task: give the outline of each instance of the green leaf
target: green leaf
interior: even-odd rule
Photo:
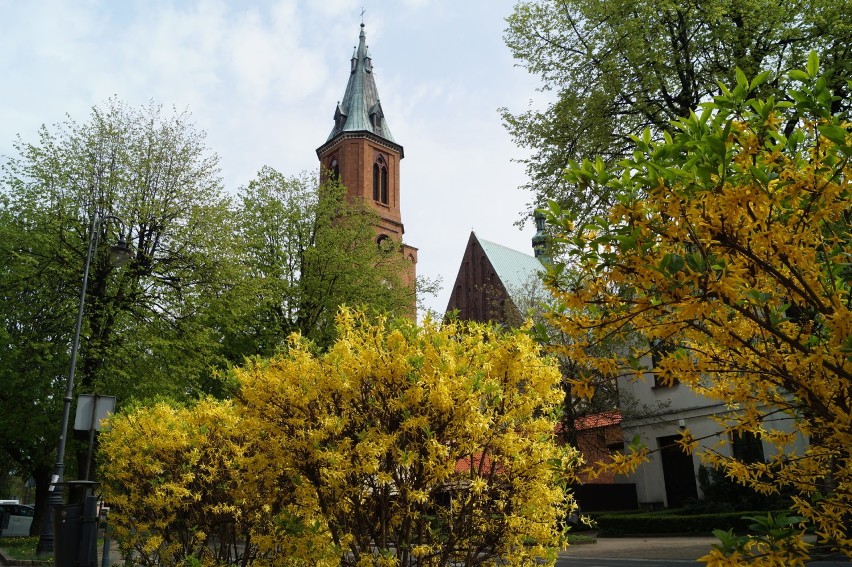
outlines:
[[[753,78],[749,87],[753,90],[758,86],[764,83],[770,75],[771,73],[769,70],[765,70]]]
[[[795,69],[788,72],[788,77],[794,80],[805,82],[810,81],[810,76],[805,72],[801,70]]]
[[[706,136],[705,140],[710,148],[715,154],[720,156],[724,156],[726,152],[725,140],[721,137],[716,135]]]
[[[817,53],[814,49],[809,54],[808,58],[807,67],[807,71],[810,77],[813,78],[817,77],[819,69],[819,58]]]
[[[846,146],[846,139],[848,132],[843,128],[839,126],[831,124],[817,126],[820,134],[839,146]]]
[[[683,257],[675,253],[669,253],[663,257],[658,267],[662,271],[667,272],[672,276],[681,270],[685,264]]]
[[[703,257],[700,252],[693,252],[695,253],[688,254],[685,259],[687,265],[691,271],[698,273],[704,272],[706,265]]]
[[[752,166],[750,169],[752,176],[764,185],[768,184],[769,178],[766,172],[760,168]]]
[[[744,72],[738,67],[737,67],[735,71],[736,77],[737,87],[741,87],[744,89],[749,89],[749,82]]]
[[[640,450],[645,447],[641,440],[641,436],[635,435],[631,440],[628,446],[631,451],[635,452]]]

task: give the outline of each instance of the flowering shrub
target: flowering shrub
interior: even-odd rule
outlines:
[[[762,494],[794,492],[793,507],[801,521],[810,523],[820,540],[852,556],[849,520],[852,510],[852,355],[852,294],[850,215],[852,208],[852,127],[847,116],[832,112],[836,100],[819,76],[817,55],[811,54],[807,69],[788,73],[801,87],[788,92],[789,101],[752,99],[752,91],[769,78],[769,71],[749,80],[739,71],[737,85],[676,124],[676,133],[654,141],[649,132],[635,139],[633,156],[611,169],[600,162],[572,165],[567,175],[575,183],[601,186],[619,197],[607,216],[576,228],[555,205],[549,217],[573,252],[570,262],[550,271],[551,288],[562,310],[551,315],[555,325],[574,340],[559,352],[585,369],[573,379],[574,390],[592,396],[595,375],[643,378],[651,374],[659,384],[681,384],[728,407],[732,413],[718,416],[720,445],[735,435],[749,434],[776,448],[769,462],[743,462],[716,448],[701,455],[706,463]],[[799,546],[768,546],[754,539],[754,564],[796,564],[804,557]],[[616,472],[629,472],[646,456],[646,449],[639,447],[606,465]],[[630,348],[601,357],[596,346],[619,340]],[[698,442],[685,430],[681,444],[685,452],[694,449]],[[797,452],[792,445],[798,433],[809,438],[808,448]],[[725,551],[716,550],[712,564],[738,564],[745,556],[720,563]],[[778,426],[783,420],[796,424],[793,432]]]
[[[559,543],[556,521],[565,504],[564,483],[577,454],[554,443],[555,414],[561,400],[558,369],[540,356],[535,343],[523,333],[502,334],[492,327],[428,321],[420,328],[406,321],[370,323],[364,316],[344,309],[338,317],[339,339],[326,354],[316,356],[306,342],[294,339],[287,354],[271,360],[255,362],[236,372],[243,386],[240,398],[246,428],[265,439],[249,468],[250,478],[272,478],[263,472],[277,466],[286,480],[277,494],[269,484],[262,489],[279,495],[270,499],[282,508],[297,500],[302,523],[324,523],[343,565],[444,565],[451,561],[466,565],[488,564],[500,556],[513,565],[533,565],[537,559],[552,558],[551,547]]]
[[[232,402],[204,400],[191,407],[181,407],[162,402],[149,407],[140,407],[111,418],[108,427],[101,435],[102,479],[105,499],[113,507],[109,519],[110,528],[125,554],[133,553],[136,562],[145,565],[177,565],[193,559],[206,564],[239,560],[252,554],[251,520],[256,502],[247,503],[239,497],[240,473],[239,463],[244,455],[246,440]]]
[[[370,321],[363,315],[343,308],[338,317],[338,340],[324,354],[317,354],[310,343],[294,335],[286,352],[272,359],[251,361],[234,373],[241,389],[235,402],[201,401],[193,408],[175,408],[163,403],[115,417],[103,441],[106,497],[118,508],[112,521],[124,549],[134,550],[146,565],[237,560],[257,565],[436,566],[452,563],[458,565],[536,565],[555,559],[555,548],[563,542],[557,520],[574,505],[565,488],[573,479],[579,458],[575,450],[555,444],[554,434],[561,398],[557,366],[540,356],[536,344],[524,332],[504,333],[485,325],[427,321],[420,327],[408,321]]]

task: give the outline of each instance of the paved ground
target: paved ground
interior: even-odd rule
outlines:
[[[708,552],[712,544],[717,542],[715,537],[691,537],[640,537],[618,538],[597,538],[597,543],[585,543],[571,546],[560,554],[560,561],[556,564],[568,566],[581,565],[587,567],[593,565],[626,567],[655,566],[676,567],[687,562],[693,562]],[[852,562],[841,560],[808,563],[814,567],[852,566]],[[121,562],[117,547],[113,545],[109,564],[113,565]],[[4,562],[0,556],[0,566]],[[704,565],[702,562],[694,565]]]
[[[612,565],[627,565],[630,560],[636,565],[657,565],[656,559],[660,565],[669,564],[673,567],[684,561],[694,561],[708,553],[712,544],[717,543],[717,539],[713,537],[687,536],[678,537],[650,537],[608,538],[597,538],[597,543],[580,544],[571,546],[560,554],[563,566],[579,564],[566,559],[587,558],[590,563],[598,564],[600,559],[613,559]],[[852,561],[840,557],[836,558],[810,562],[806,565],[814,567],[852,567]],[[646,564],[640,560],[650,560]],[[600,565],[610,565],[601,561]],[[695,565],[704,565],[703,561]]]
[[[695,560],[708,553],[712,544],[719,541],[713,537],[627,537],[625,538],[597,538],[597,543],[579,544],[571,546],[559,555],[569,557],[625,558],[636,559],[662,559]]]

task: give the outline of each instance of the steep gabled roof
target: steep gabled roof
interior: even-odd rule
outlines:
[[[369,133],[395,144],[394,140],[384,116],[374,78],[371,58],[368,52],[363,22],[359,37],[359,44],[352,56],[351,63],[351,72],[342,101],[337,104],[334,116],[335,124],[328,138],[327,142],[342,134],[349,132],[362,132]]]
[[[494,269],[495,273],[504,286],[514,304],[519,305],[519,293],[528,288],[531,283],[539,279],[539,273],[545,270],[541,262],[535,257],[499,244],[482,239],[476,236],[477,241]]]
[[[480,238],[471,231],[447,307],[447,313],[455,311],[461,320],[490,321],[512,324],[520,323],[518,316],[523,317],[531,299],[538,296],[539,274],[545,270],[544,265],[535,257]]]

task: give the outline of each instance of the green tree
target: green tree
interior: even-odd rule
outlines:
[[[330,180],[320,183],[316,175],[287,176],[265,166],[238,196],[238,234],[241,245],[241,262],[244,271],[231,296],[241,315],[224,329],[232,360],[239,363],[244,355],[270,355],[283,346],[291,333],[298,332],[321,347],[329,345],[334,338],[334,317],[340,304],[357,305],[378,312],[401,315],[414,312],[415,290],[404,284],[400,276],[408,268],[407,261],[394,247],[377,246],[375,231],[377,216],[364,203],[347,201],[343,187]]]
[[[35,259],[13,262],[13,258],[4,255],[0,262],[0,319],[0,445],[0,459],[24,478],[32,477],[42,492],[49,482],[56,455],[57,425],[61,410],[63,393],[62,378],[68,367],[68,337],[74,325],[72,299],[57,292],[59,286],[37,286],[37,281],[58,283],[58,276],[52,273],[50,266]],[[1,195],[5,205],[0,209],[0,247],[5,254],[10,244],[21,241],[21,234],[17,230],[15,220],[16,213],[5,204],[6,195]],[[41,244],[38,235],[32,235],[27,244],[33,249]],[[34,520],[32,530],[36,532],[39,522]],[[8,285],[20,279],[23,285]]]
[[[534,151],[526,163],[534,204],[542,207],[548,198],[556,200],[578,220],[587,220],[613,203],[613,193],[603,184],[586,185],[568,182],[562,174],[571,161],[599,156],[609,164],[631,152],[630,134],[649,128],[654,138],[672,129],[670,123],[719,93],[718,83],[732,84],[736,67],[753,77],[762,69],[772,69],[771,77],[761,84],[756,94],[781,96],[789,83],[784,72],[802,66],[809,50],[821,52],[829,88],[838,95],[833,111],[848,107],[848,88],[845,81],[852,67],[852,4],[847,0],[799,0],[780,2],[769,0],[650,1],[646,0],[538,0],[519,3],[508,19],[505,41],[520,65],[542,78],[542,90],[554,92],[554,100],[545,108],[515,114],[503,108],[504,123],[518,144]]]
[[[675,124],[677,132],[655,142],[649,130],[635,139],[632,157],[608,168],[600,162],[572,166],[567,175],[577,184],[604,185],[619,198],[606,215],[577,228],[557,206],[549,217],[572,243],[571,271],[560,265],[550,273],[551,288],[561,309],[551,318],[564,333],[578,338],[562,352],[586,368],[575,382],[577,391],[592,395],[597,374],[653,379],[664,384],[680,383],[732,410],[718,417],[719,442],[701,453],[705,462],[763,494],[792,491],[794,511],[812,525],[820,540],[852,556],[849,520],[852,515],[852,405],[852,289],[850,215],[852,208],[852,126],[818,71],[817,57],[812,52],[805,70],[793,70],[786,77],[796,85],[784,94],[789,103],[754,96],[770,73],[762,73],[750,81],[738,70],[736,85]],[[770,549],[761,544],[717,548],[709,559],[719,565],[742,564],[764,553],[785,564],[799,564],[804,547],[799,530],[792,530],[785,546]],[[768,462],[751,462],[729,455],[730,435],[751,435],[776,448]],[[589,348],[621,337],[636,346],[599,356]],[[627,471],[645,454],[642,450],[613,462],[612,470]],[[699,443],[686,430],[682,444],[685,450],[697,449]],[[797,433],[808,437],[809,444],[803,451],[793,448]]]
[[[50,453],[59,432],[56,427],[68,369],[68,354],[78,303],[90,231],[97,217],[101,231],[90,270],[76,380],[77,392],[116,395],[121,403],[158,394],[179,397],[192,396],[203,388],[209,360],[219,347],[204,318],[231,275],[234,262],[230,211],[218,175],[216,156],[209,153],[186,113],[166,112],[154,103],[136,110],[113,100],[94,109],[87,123],[80,124],[70,119],[51,128],[43,127],[36,142],[16,141],[17,153],[4,164],[0,210],[0,295],[4,345],[0,346],[0,376],[3,380],[0,415],[22,417],[16,428],[25,439],[12,440],[20,447],[43,448],[30,454]],[[128,265],[116,270],[107,259],[106,247],[122,235],[134,250]],[[36,504],[42,505],[45,485],[39,483]]]

